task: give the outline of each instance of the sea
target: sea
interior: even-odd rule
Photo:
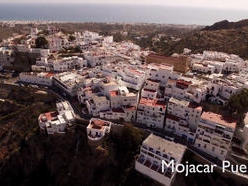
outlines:
[[[248,10],[227,10],[221,9],[201,8],[179,7],[160,6],[150,5],[152,6],[144,5],[110,4],[34,4],[17,4],[11,3],[9,4],[0,4],[0,21],[6,20],[31,21],[51,21],[74,22],[96,22],[119,23],[152,23],[169,24],[200,25],[210,25],[218,21],[224,20],[235,21],[248,18]]]

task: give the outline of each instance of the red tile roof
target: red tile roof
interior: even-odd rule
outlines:
[[[140,100],[140,104],[146,105],[151,107],[162,106],[164,108],[166,108],[166,106],[164,102],[160,102],[156,99],[151,99],[141,98]]]
[[[111,97],[112,96],[113,97],[118,96],[118,91],[109,91]]]
[[[235,129],[236,128],[236,124],[237,124],[235,120],[231,118],[224,117],[221,115],[215,113],[209,112],[203,112],[202,116],[201,117],[202,119],[210,121],[221,125],[227,127]]]
[[[109,122],[101,120],[93,120],[92,122],[91,120],[92,128],[96,129],[100,129],[105,126],[109,126]]]
[[[45,120],[42,119],[44,118],[45,119],[47,120],[46,121],[50,121],[55,118],[57,117],[58,113],[57,111],[52,111],[54,112],[48,112],[40,115],[41,122],[42,120],[44,123]]]
[[[48,77],[49,78],[54,76],[54,73],[50,73],[52,72],[48,73],[47,73],[45,77]]]

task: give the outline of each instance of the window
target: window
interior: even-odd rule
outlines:
[[[160,152],[161,151],[156,151],[156,154],[161,155]]]
[[[167,159],[168,158],[166,154],[163,154],[163,157]]]
[[[154,157],[154,155],[152,153],[148,152],[147,154],[152,157]]]

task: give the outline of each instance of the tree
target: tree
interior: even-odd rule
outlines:
[[[76,39],[75,36],[71,35],[69,37],[69,41],[74,41]]]
[[[242,116],[244,113],[248,111],[248,89],[242,89],[241,91],[231,96],[228,102],[227,107],[230,112],[233,113],[238,116]]]
[[[125,40],[125,38],[121,33],[117,33],[113,35],[115,43],[116,42],[123,42],[121,41]]]
[[[48,47],[48,42],[45,37],[41,37],[43,36],[39,37],[35,40],[35,42],[36,48],[40,48],[47,49]]]
[[[123,128],[121,134],[113,139],[116,145],[115,147],[116,153],[116,157],[120,160],[120,164],[118,165],[120,170],[123,170],[130,166],[130,164],[133,160],[135,155],[138,153],[139,149],[139,145],[142,144],[143,139],[144,141],[145,136],[144,132],[141,130],[136,128],[129,124],[126,124]]]

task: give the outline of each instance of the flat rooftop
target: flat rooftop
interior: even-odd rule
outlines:
[[[236,124],[237,124],[235,120],[234,122],[234,119],[226,117],[224,117],[221,115],[211,112],[203,112],[201,117],[202,119],[210,121],[221,125],[227,127],[234,129],[236,128]]]
[[[169,100],[169,103],[173,103],[177,105],[181,105],[187,107],[189,106],[189,101],[184,100],[180,99],[177,99],[173,97],[172,96]]]
[[[163,153],[168,154],[173,157],[177,159],[180,159],[183,155],[186,149],[186,147],[180,144],[170,141],[164,139],[160,137],[156,136],[152,134],[150,134],[145,140],[143,143],[145,145],[149,147],[151,147],[156,150],[158,150]]]
[[[140,101],[140,103],[138,104],[145,105],[152,107],[160,106],[161,107],[166,108],[166,106],[165,102],[161,102],[156,99],[151,99],[141,98]]]

